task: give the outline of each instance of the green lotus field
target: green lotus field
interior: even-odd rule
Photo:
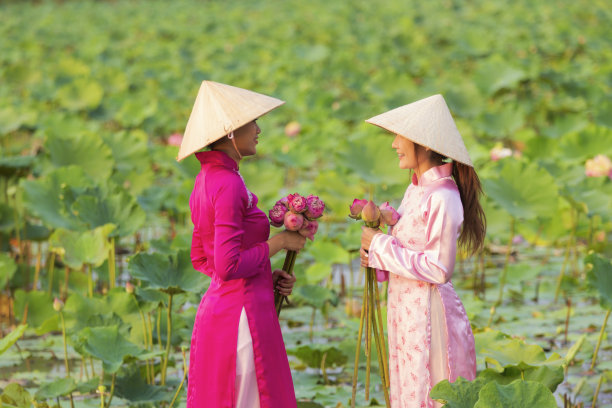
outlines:
[[[349,408],[364,275],[359,266],[360,225],[347,217],[354,197],[398,205],[411,176],[398,168],[391,137],[363,120],[384,111],[437,93],[444,94],[482,181],[488,226],[485,250],[471,258],[460,252],[453,282],[467,310],[476,338],[478,375],[475,381],[441,382],[430,393],[448,408],[612,406],[612,331],[607,321],[612,309],[612,12],[609,1],[526,0],[338,1],[321,0],[157,1],[0,1],[0,407],[185,407],[185,374],[195,310],[210,280],[192,268],[189,255],[192,226],[187,203],[200,165],[194,157],[176,163],[177,148],[201,81],[214,80],[282,98],[287,104],[258,121],[262,131],[257,157],[241,162],[241,172],[265,212],[282,196],[295,192],[318,194],[327,204],[316,239],[301,252],[294,268],[298,281],[280,318],[300,408]],[[356,406],[385,406],[377,362],[373,361],[369,400],[365,399],[366,359],[361,357]],[[285,254],[278,254],[272,262],[280,268]]]

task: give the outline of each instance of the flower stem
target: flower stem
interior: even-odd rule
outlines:
[[[109,288],[112,289],[115,287],[116,275],[115,252],[115,237],[110,237],[109,244],[110,244],[109,251],[108,263],[109,271]]]
[[[172,408],[174,404],[177,399],[180,392],[184,384],[188,371],[188,369],[186,361],[186,355],[184,347],[182,350],[183,364],[183,376],[178,388],[173,398],[169,407],[170,408]]]
[[[390,408],[390,402],[387,385],[388,384],[388,380],[386,376],[386,370],[384,344],[384,334],[382,331],[379,335],[377,324],[373,320],[372,325],[376,344],[379,367],[379,372],[382,382],[383,390],[387,408]],[[373,287],[374,286],[378,287],[375,281],[375,272],[372,268],[368,268],[370,276],[370,300],[373,304],[375,300],[375,291]],[[372,317],[375,321],[376,317],[372,309]],[[382,325],[380,319],[380,312],[379,315],[379,323],[382,330]],[[380,311],[377,306],[378,312]]]
[[[367,295],[367,285],[364,285],[361,312],[357,343],[355,355],[355,360],[353,378],[352,391],[351,404],[351,408],[355,408],[355,404],[358,374],[359,358],[360,351],[361,341],[363,334],[364,323],[365,317],[365,306]]]
[[[88,264],[86,265],[88,277],[88,297],[92,298],[93,296],[93,281],[92,268],[91,264]]]
[[[376,309],[378,317],[379,329],[379,334],[380,342],[382,350],[382,359],[384,371],[384,378],[385,380],[383,386],[389,387],[390,385],[389,375],[387,354],[386,347],[386,340],[384,334],[384,330],[383,326],[382,315],[380,307],[380,301],[378,284],[374,278],[375,297],[376,305]],[[375,273],[374,269],[372,273],[375,278]]]
[[[296,257],[298,252],[289,250],[286,255],[282,270],[292,275]],[[280,312],[282,308],[283,301],[285,301],[288,297],[280,295],[277,289],[275,289],[275,305],[277,316],[280,316]]]
[[[167,324],[167,338],[165,355],[162,368],[161,375],[161,385],[165,385],[167,367],[168,365],[169,356],[171,345],[172,317],[171,319],[172,302],[173,296],[170,292],[168,301]]]
[[[369,400],[370,377],[371,369],[371,350],[373,322],[373,306],[371,302],[371,298],[370,294],[372,293],[371,282],[371,272],[368,267],[366,270],[366,286],[368,287],[367,300],[368,307],[367,314],[367,322],[366,337],[367,341],[366,350],[367,361],[366,368],[366,382],[365,399]]]
[[[575,214],[575,210],[572,210],[571,215],[572,213],[572,228],[570,236],[568,239],[563,262],[561,270],[557,279],[557,283],[555,291],[554,303],[556,303],[561,290],[561,287],[569,259],[570,252],[575,235],[577,226],[577,220]]]
[[[604,375],[602,374],[601,374],[595,391],[591,408],[596,408],[596,405],[601,386],[603,382]]]
[[[48,291],[49,295],[52,295],[53,284],[54,270],[56,253],[55,252],[51,252],[49,263],[49,269],[48,273],[49,285]]]
[[[148,343],[148,333],[146,325],[146,321],[140,305],[138,305],[138,308],[142,323],[143,336],[144,344],[145,349],[149,350]],[[147,384],[151,384],[152,382],[150,376],[149,363],[149,359],[145,360],[145,370],[147,382]]]
[[[491,326],[496,309],[502,304],[503,298],[503,292],[506,280],[507,272],[510,258],[512,250],[512,245],[515,233],[515,219],[513,216],[510,221],[510,235],[505,258],[504,266],[500,277],[498,298],[491,309],[489,319],[487,324],[487,328]]]
[[[590,368],[591,372],[594,368],[596,360],[603,338],[607,324],[608,319],[612,311],[612,309],[608,309],[605,316],[604,320],[598,339]]]
[[[110,393],[107,405],[107,407],[110,407],[111,403],[114,393],[116,378],[116,373],[113,373],[112,376]]]

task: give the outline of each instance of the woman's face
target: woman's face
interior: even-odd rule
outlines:
[[[258,143],[258,136],[261,132],[261,130],[257,124],[255,119],[251,122],[250,122],[234,131],[234,136],[237,148],[242,156],[251,156],[256,154],[256,147]]]
[[[404,169],[416,169],[419,164],[415,152],[415,144],[411,141],[399,135],[396,135],[394,141],[393,139],[392,148],[396,150],[399,160],[399,168]]]

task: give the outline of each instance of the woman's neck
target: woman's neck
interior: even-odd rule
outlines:
[[[414,170],[418,180],[421,176],[424,173],[434,167],[440,166],[441,165],[445,163],[441,162],[439,163],[428,160],[426,162],[420,163],[419,162],[419,166],[415,169]]]
[[[227,155],[239,165],[240,163],[241,158],[234,147],[231,143],[225,143],[223,144],[218,146],[214,146],[216,147],[210,150],[215,151],[219,151],[224,153]]]

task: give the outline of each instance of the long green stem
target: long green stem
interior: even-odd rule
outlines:
[[[570,252],[574,238],[576,233],[577,223],[577,218],[575,214],[575,210],[572,210],[571,215],[572,213],[572,228],[570,236],[568,239],[565,251],[564,259],[561,270],[558,277],[555,292],[554,303],[556,303],[561,290],[561,286],[567,265],[569,260]]]
[[[174,404],[177,399],[180,392],[184,384],[188,371],[188,369],[186,361],[186,355],[184,347],[182,350],[183,364],[183,376],[178,388],[173,398],[169,407],[170,408],[172,408]]]
[[[173,296],[170,292],[168,302],[167,325],[167,338],[165,355],[162,368],[161,375],[161,385],[165,385],[166,375],[171,345],[172,320],[172,302]]]
[[[603,338],[607,324],[608,319],[612,311],[612,309],[608,309],[605,316],[604,320],[598,339],[590,368],[591,372],[594,369],[596,360]]]
[[[591,408],[596,408],[596,405],[601,386],[603,382],[604,374],[600,375],[598,383],[595,391]]]
[[[369,400],[370,377],[371,369],[371,354],[372,332],[374,324],[373,319],[373,306],[370,294],[372,293],[371,280],[371,272],[370,268],[367,268],[366,273],[366,286],[368,287],[367,300],[368,305],[367,316],[367,324],[368,322],[366,333],[367,342],[366,349],[367,360],[366,363],[366,382],[365,399]]]
[[[92,298],[93,296],[93,279],[92,266],[91,264],[87,264],[86,266],[87,270],[88,280],[88,297]]]
[[[390,385],[387,354],[386,347],[386,340],[384,334],[384,330],[381,311],[380,306],[380,300],[378,284],[375,277],[376,272],[372,269],[372,274],[374,278],[373,283],[375,291],[375,301],[376,309],[378,317],[379,331],[379,336],[382,352],[382,357],[384,372],[384,378],[385,380],[383,386],[389,387]]]
[[[354,368],[352,388],[351,408],[355,408],[355,404],[357,384],[358,374],[359,358],[361,342],[363,334],[364,323],[365,319],[365,305],[367,297],[367,285],[364,285],[361,312],[357,343],[356,347]]]
[[[115,287],[116,275],[115,249],[115,237],[110,237],[109,246],[109,255],[108,259],[109,275],[109,288],[112,289]]]
[[[379,371],[382,382],[383,390],[387,408],[390,408],[390,402],[387,385],[388,381],[386,371],[385,357],[386,351],[384,351],[384,333],[379,334],[376,322],[373,322],[372,326],[376,343],[377,352],[379,367]],[[377,285],[375,278],[375,271],[370,267],[370,285],[371,289]],[[375,300],[375,290],[371,290],[370,291],[370,300],[373,304]],[[373,319],[377,318],[372,310],[372,315]],[[379,324],[380,322],[380,313],[379,315]]]
[[[52,295],[53,284],[54,270],[56,253],[53,250],[50,255],[49,266],[48,276],[49,282],[49,286],[48,291],[49,295]]]
[[[283,266],[283,270],[293,276],[293,270],[297,253],[296,251],[288,251],[286,256],[284,265]],[[280,312],[282,308],[283,301],[287,301],[287,297],[282,295],[275,289],[275,303],[277,314],[277,316],[280,316]]]
[[[67,350],[67,343],[65,326],[65,322],[64,318],[63,313],[61,310],[59,313],[62,327],[62,334],[64,350],[64,360],[66,373],[66,377],[70,379],[70,370],[68,361]]]
[[[148,326],[149,344],[149,350],[153,351],[154,347],[153,342],[153,329],[151,317],[151,312],[148,312],[147,315]],[[155,381],[155,361],[154,358],[151,362],[150,366],[151,374],[150,376],[152,381],[152,385]]]
[[[142,323],[143,337],[144,345],[145,349],[149,350],[148,343],[148,333],[146,325],[146,321],[140,305],[138,305],[138,308]],[[145,360],[145,368],[147,383],[150,384],[152,383],[150,376],[149,365],[149,359]]]
[[[112,376],[111,386],[110,393],[107,405],[107,407],[110,407],[112,399],[114,394],[116,378],[116,373],[113,373]]]
[[[506,254],[504,265],[500,278],[498,298],[492,308],[491,308],[489,320],[486,327],[490,327],[492,323],[496,310],[502,303],[503,299],[503,290],[504,290],[509,262],[512,250],[512,246],[515,233],[515,221],[514,217],[511,217],[510,226],[510,235],[508,244]]]
[[[162,307],[161,302],[158,306],[157,321],[157,335],[159,350],[161,351],[163,350],[163,346],[161,338],[161,309]]]

